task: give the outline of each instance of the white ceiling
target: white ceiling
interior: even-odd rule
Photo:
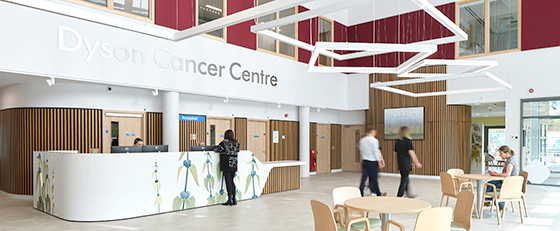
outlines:
[[[505,102],[491,102],[487,103],[481,103],[469,104],[472,108],[472,117],[504,117],[505,115]]]

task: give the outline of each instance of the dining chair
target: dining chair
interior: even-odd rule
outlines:
[[[451,230],[459,230],[468,231],[471,229],[472,221],[472,214],[474,206],[474,202],[475,196],[473,192],[467,191],[461,191],[458,195],[456,205],[453,214],[453,220],[451,223]]]
[[[314,219],[314,223],[315,231],[360,231],[357,229],[353,228],[350,226],[356,222],[365,222],[366,224],[365,230],[370,231],[369,224],[369,220],[366,218],[360,218],[352,220],[348,222],[348,226],[344,226],[338,227],[336,224],[335,219],[333,214],[336,213],[340,214],[341,212],[340,210],[336,209],[331,210],[329,206],[322,202],[315,200],[311,200],[310,202],[312,209]]]
[[[500,217],[498,205],[499,202],[504,202],[504,208],[507,202],[513,202],[517,201],[519,205],[519,209],[521,221],[523,224],[523,215],[521,206],[522,198],[522,192],[523,180],[524,180],[522,176],[512,176],[504,178],[502,185],[501,190],[498,191],[495,185],[490,183],[485,183],[484,187],[486,190],[487,186],[493,188],[492,192],[485,192],[484,198],[492,197],[491,210],[496,205],[496,212],[498,223],[500,225],[500,218],[505,216],[505,210],[506,209],[502,209],[502,213]],[[481,205],[480,213],[481,217],[483,213],[483,208]]]
[[[414,231],[449,231],[451,224],[451,219],[453,211],[450,207],[438,207],[436,208],[427,209],[422,211],[418,214],[414,228]],[[397,222],[392,220],[388,220],[385,227],[385,231],[390,231],[390,225],[394,225],[398,227],[402,231],[406,230],[403,225]]]
[[[344,204],[344,202],[349,199],[354,198],[361,197],[361,193],[358,187],[337,187],[332,192],[333,200],[333,204],[335,209],[339,209],[343,211],[343,216],[342,221],[343,225],[351,219],[360,218],[365,216],[363,212],[348,208]],[[378,227],[381,226],[382,222],[379,218],[369,218],[369,213],[366,213],[366,217],[368,218],[369,222],[370,228]],[[365,222],[357,222],[352,225],[352,227],[360,229],[365,229]]]
[[[449,200],[450,197],[455,198],[457,198],[458,193],[464,190],[468,190],[469,191],[474,192],[474,188],[472,183],[470,182],[464,182],[458,187],[455,186],[455,182],[450,174],[442,172],[440,172],[440,177],[442,192],[442,197],[440,202],[440,206],[443,206],[443,202],[445,197],[447,197],[447,198],[445,206],[448,206]],[[477,210],[475,210],[476,217],[479,218],[479,214]],[[474,200],[473,198],[473,202],[474,204]]]
[[[528,217],[528,212],[525,198],[526,190],[528,179],[528,172],[524,171],[519,171],[519,176],[521,176],[523,177],[522,194],[521,196],[524,207],[525,212],[525,216]],[[511,202],[512,206],[513,209],[513,202]]]
[[[467,179],[465,179],[457,178],[456,175],[460,174],[464,174],[464,171],[461,169],[456,168],[452,168],[447,170],[447,173],[450,174],[455,182],[456,187],[459,187],[462,183],[467,182]]]

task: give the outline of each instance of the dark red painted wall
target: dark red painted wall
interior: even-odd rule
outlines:
[[[257,48],[257,35],[251,32],[250,29],[251,26],[255,25],[255,20],[250,20],[245,22],[234,25],[227,28],[227,42],[232,44],[251,49],[256,50]],[[228,15],[231,15],[254,6],[254,0],[237,0],[235,1],[228,1]]]
[[[334,23],[333,40],[335,42],[345,42],[347,41],[347,37],[346,26],[345,26],[342,24],[335,21]],[[334,60],[334,66],[348,66],[348,61],[346,60],[339,61],[335,59]],[[334,51],[339,54],[345,54],[341,51]]]
[[[156,0],[155,3],[155,24],[158,25],[180,30],[183,30],[195,26],[195,15],[191,12],[195,12],[196,0]]]
[[[347,34],[348,42],[367,43],[373,43],[373,36],[374,22],[368,22],[348,27],[347,30]],[[364,57],[355,59],[348,60],[348,66],[355,67],[373,67],[374,61],[372,56],[368,57]]]
[[[444,37],[453,36],[452,32],[447,29],[429,15],[423,11],[417,11],[378,20],[375,21],[376,43],[395,43],[404,44]],[[412,57],[416,53],[399,53],[392,53],[376,56],[376,67],[395,67]],[[451,44],[438,45],[438,51],[429,57],[429,59],[454,59],[455,46],[452,42]],[[451,3],[438,6],[436,8],[453,21],[455,21],[455,3]]]
[[[549,47],[560,46],[560,23],[560,1],[556,0],[541,0],[537,1],[533,0],[527,0],[522,2],[521,35],[521,46],[522,50],[529,50]]]

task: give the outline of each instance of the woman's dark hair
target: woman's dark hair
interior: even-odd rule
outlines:
[[[230,140],[228,141],[231,143],[235,143],[238,141],[235,138],[234,132],[231,130],[227,130],[224,135],[224,139]]]

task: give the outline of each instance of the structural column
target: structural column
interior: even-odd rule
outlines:
[[[301,166],[301,177],[309,177],[310,151],[310,139],[309,141],[310,133],[310,121],[309,123],[310,108],[301,106],[299,108],[299,160],[305,162],[305,164]]]
[[[179,92],[163,92],[162,96],[163,126],[163,144],[169,145],[169,152],[179,152]]]

